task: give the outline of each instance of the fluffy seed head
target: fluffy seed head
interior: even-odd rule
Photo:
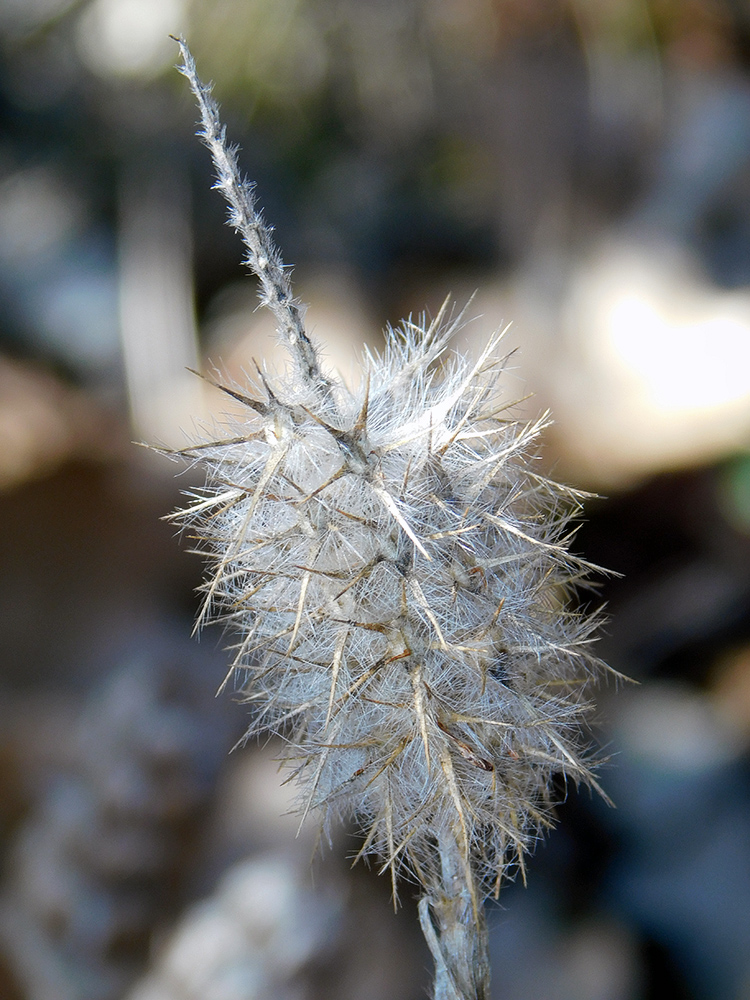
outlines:
[[[590,622],[565,609],[571,587],[588,569],[567,550],[565,534],[571,495],[535,472],[531,456],[541,424],[521,425],[508,417],[497,338],[476,361],[444,356],[453,330],[438,319],[427,328],[409,324],[390,332],[384,356],[366,354],[361,389],[350,393],[339,383],[334,399],[300,382],[266,374],[241,394],[247,416],[232,420],[226,438],[183,452],[205,465],[209,485],[179,517],[193,528],[213,564],[202,616],[224,620],[239,634],[232,672],[238,672],[254,709],[251,732],[281,732],[297,769],[306,810],[355,813],[364,820],[368,845],[395,867],[403,860],[416,872],[429,865],[437,832],[458,823],[482,884],[491,885],[545,821],[551,778],[558,771],[583,780],[590,776],[577,748],[579,724],[587,706],[582,693],[594,662],[588,650]]]
[[[276,250],[224,139],[216,109],[183,44],[184,67],[201,106],[204,139],[214,154],[220,186],[232,205],[231,221],[246,239],[248,257],[294,362],[284,375],[259,370],[255,384],[224,387],[243,407],[217,437],[180,453],[205,468],[207,484],[175,518],[197,537],[212,566],[201,618],[225,621],[237,636],[232,669],[252,710],[250,733],[281,733],[299,784],[302,812],[317,811],[324,823],[340,814],[357,815],[365,831],[364,851],[377,853],[393,873],[404,867],[428,888],[446,882],[446,857],[454,856],[476,909],[547,823],[555,774],[594,784],[579,737],[588,683],[600,665],[589,650],[593,620],[569,609],[570,593],[592,568],[568,550],[570,517],[578,511],[578,497],[535,471],[537,438],[545,420],[523,425],[509,415],[499,336],[474,360],[452,354],[449,344],[459,322],[444,309],[432,323],[411,323],[388,331],[384,354],[365,353],[359,389],[352,390],[320,367],[316,347],[306,335]]]

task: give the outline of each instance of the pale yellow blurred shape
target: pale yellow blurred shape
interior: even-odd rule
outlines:
[[[31,479],[47,474],[72,457],[100,459],[115,442],[107,442],[107,428],[96,408],[83,394],[66,386],[47,372],[0,356],[0,489],[9,489]]]
[[[578,270],[571,283],[561,315],[562,349],[558,354],[560,368],[551,387],[551,404],[571,467],[585,479],[604,486],[623,483],[657,471],[710,462],[750,441],[750,291],[728,292],[712,287],[689,258],[671,247],[618,245],[598,248]]]
[[[611,303],[607,347],[614,364],[622,367],[624,374],[632,376],[634,389],[643,405],[660,414],[679,412],[711,411],[747,399],[750,388],[750,343],[748,317],[750,302],[746,296],[718,304],[718,309],[693,322],[686,318],[679,326],[660,308],[661,304],[646,297],[627,293]]]
[[[713,287],[683,252],[667,248],[612,243],[598,247],[584,261],[560,261],[558,266],[529,268],[501,282],[477,278],[479,289],[468,310],[470,321],[463,334],[473,352],[479,349],[493,329],[511,322],[501,350],[516,349],[508,362],[507,395],[534,393],[516,412],[526,420],[549,408],[553,419],[544,453],[546,463],[554,466],[555,475],[583,487],[605,492],[626,486],[657,472],[712,462],[750,444],[750,290],[727,291]],[[455,295],[458,302],[464,301],[470,289],[466,285]]]

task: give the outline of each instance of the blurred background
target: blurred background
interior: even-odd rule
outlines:
[[[640,684],[602,688],[595,736],[608,760],[599,778],[618,808],[560,787],[560,824],[529,865],[529,887],[509,886],[490,912],[495,1000],[748,1000],[750,984],[750,2],[739,0],[6,0],[0,2],[0,932],[0,996],[9,1000],[380,1000],[424,997],[431,972],[408,884],[395,918],[382,880],[362,866],[347,868],[358,841],[342,830],[309,876],[312,835],[299,836],[270,746],[230,750],[242,737],[246,707],[214,696],[227,664],[218,632],[190,639],[202,567],[162,520],[194,479],[132,441],[175,446],[226,405],[186,367],[230,374],[278,351],[216,191],[170,33],[185,35],[215,94],[288,263],[330,363],[349,376],[363,343],[379,346],[383,324],[438,307],[448,292],[472,316],[458,346],[472,348],[510,321],[508,391],[522,416],[551,408],[555,421],[545,440],[544,462],[554,476],[593,492],[576,545],[588,558],[620,573],[586,601],[609,603],[601,655]]]

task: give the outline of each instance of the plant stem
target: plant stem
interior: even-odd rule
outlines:
[[[229,222],[242,237],[247,250],[246,263],[260,281],[262,302],[276,318],[279,335],[288,348],[304,380],[327,398],[332,396],[334,385],[322,369],[316,347],[306,334],[301,307],[292,292],[289,273],[272,238],[272,229],[265,221],[256,204],[253,184],[242,178],[237,161],[237,148],[228,144],[225,129],[220,120],[219,109],[211,94],[211,86],[202,83],[197,74],[194,60],[183,38],[175,38],[180,47],[183,63],[177,68],[188,80],[199,107],[201,118],[200,136],[211,153],[217,177],[214,187],[221,191],[229,206]]]
[[[490,969],[487,928],[484,912],[466,880],[466,868],[462,861],[462,852],[456,839],[442,838],[438,843],[441,871],[439,883],[430,894],[421,899],[419,905],[420,924],[435,962],[434,1000],[489,1000]]]

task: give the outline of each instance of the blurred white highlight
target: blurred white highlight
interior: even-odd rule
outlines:
[[[94,0],[84,10],[78,23],[78,46],[82,59],[93,71],[102,76],[134,76],[151,77],[174,61],[174,44],[168,35],[186,31],[186,4],[183,0]]]
[[[201,381],[186,369],[199,367],[194,313],[188,190],[173,168],[152,175],[144,181],[133,174],[123,185],[119,239],[120,277],[120,326],[127,387],[133,428],[142,439],[150,443],[172,446],[184,444],[184,430],[190,426],[192,417],[203,410]]]
[[[675,314],[681,304],[680,296],[676,296],[671,316],[656,302],[644,296],[628,293],[610,303],[607,343],[615,361],[639,388],[644,404],[661,413],[708,410],[750,397],[750,313],[746,296],[734,303],[729,296],[713,304],[715,308],[692,322],[684,322],[684,317]]]
[[[655,471],[708,461],[745,446],[750,439],[750,292],[746,289],[727,291],[711,284],[692,258],[680,247],[645,242],[604,245],[578,266],[563,303],[559,366],[547,394],[557,425],[559,443],[569,461],[567,475],[596,489],[607,489]]]

